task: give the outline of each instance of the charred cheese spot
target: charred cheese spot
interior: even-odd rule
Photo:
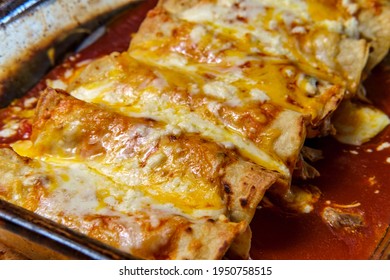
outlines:
[[[241,207],[246,207],[248,204],[248,202],[246,198],[240,198],[240,203]]]
[[[224,190],[227,194],[231,194],[231,188],[229,184],[225,183],[223,183],[224,189]]]
[[[191,227],[188,227],[184,230],[188,233],[191,234],[193,230]]]

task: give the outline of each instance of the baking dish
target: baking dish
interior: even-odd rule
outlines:
[[[1,1],[0,6],[0,107],[4,107],[12,100],[23,95],[32,87],[52,68],[54,63],[63,59],[66,54],[75,50],[82,40],[91,34],[94,30],[125,10],[133,8],[136,1],[121,0],[107,1],[61,1],[33,0],[15,1]],[[0,200],[0,242],[32,259],[135,259],[130,255],[68,229],[5,201]]]
[[[89,0],[73,1],[22,0],[16,1],[9,0],[1,2],[0,21],[0,102],[3,106],[15,97],[20,96],[33,86],[53,65],[59,59],[92,31],[122,9],[136,1],[121,0],[109,1],[103,0],[93,1]],[[50,47],[52,52],[48,53]]]
[[[135,259],[132,256],[109,246],[80,234],[47,219],[41,217],[24,209],[6,202],[0,199],[0,241],[12,248],[24,254],[26,256],[33,259],[128,259]]]
[[[34,240],[33,236],[36,232],[41,239],[45,236],[48,237],[49,242],[47,247],[50,248],[50,251],[59,252],[59,254],[48,253],[41,255],[36,255],[30,254],[32,258],[64,258],[68,257],[75,258],[91,258],[95,259],[104,258],[131,258],[131,256],[117,252],[113,249],[107,251],[107,247],[94,241],[88,240],[84,242],[80,240],[78,235],[68,231],[59,226],[52,227],[49,222],[42,220],[37,216],[30,217],[28,213],[23,213],[21,209],[16,209],[11,205],[4,203],[3,221],[7,221],[3,226],[7,232],[18,232],[17,227],[32,228],[32,231],[24,236]],[[371,258],[388,258],[388,254],[389,250],[388,246],[389,240],[388,230],[386,230],[379,244],[371,256]],[[4,239],[9,241],[13,237],[8,237]],[[55,241],[61,245],[49,243]],[[260,223],[260,220],[255,220],[254,223]],[[5,99],[8,100],[15,97],[14,96]],[[45,251],[42,249],[38,249],[38,251]],[[5,236],[4,231],[1,236]],[[19,221],[17,217],[22,218]],[[41,227],[33,227],[38,225]],[[12,242],[15,244],[19,242]],[[40,241],[35,243],[41,243]],[[74,252],[76,249],[77,253]],[[69,241],[69,236],[71,237]]]

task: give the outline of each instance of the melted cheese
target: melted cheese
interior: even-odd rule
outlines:
[[[12,145],[13,149],[20,155],[37,159],[43,163],[40,171],[54,178],[46,187],[52,190],[50,197],[41,204],[44,209],[53,208],[46,203],[53,203],[57,205],[61,205],[61,209],[69,214],[80,215],[92,214],[107,209],[107,205],[124,213],[137,213],[152,208],[163,210],[168,214],[183,215],[190,218],[197,218],[205,216],[216,218],[225,213],[226,209],[219,193],[217,186],[212,187],[198,179],[187,176],[182,177],[166,178],[159,177],[156,168],[163,164],[166,156],[157,155],[149,159],[145,167],[140,166],[137,159],[129,159],[114,163],[102,160],[86,161],[76,156],[64,158],[58,156],[58,154],[37,154],[32,148],[31,141],[19,141]],[[26,186],[31,179],[25,178]]]
[[[316,127],[331,111],[344,94],[345,86],[335,75],[329,78],[329,71],[320,67],[336,67],[335,57],[320,46],[330,33],[349,33],[356,33],[356,20],[343,10],[343,5],[351,8],[348,3],[329,3],[321,1],[286,1],[276,4],[272,1],[254,1],[246,0],[238,4],[234,1],[202,2],[178,11],[171,7],[168,0],[164,5],[165,9],[176,16],[161,12],[161,23],[168,27],[161,33],[145,32],[141,29],[142,39],[137,39],[130,47],[129,54],[113,54],[109,57],[89,64],[84,71],[68,75],[71,81],[80,80],[66,89],[74,96],[85,101],[101,104],[127,116],[151,118],[169,124],[177,130],[201,135],[222,145],[229,143],[239,150],[242,155],[267,168],[278,171],[284,176],[290,177],[290,171],[285,162],[294,162],[304,137],[302,128],[295,128],[288,131],[281,131],[281,126],[270,123],[280,116],[256,115],[257,121],[263,124],[260,138],[248,137],[260,131],[253,128],[248,131],[243,124],[235,123],[221,113],[225,106],[251,111],[255,103],[276,105],[281,115],[294,117],[291,121],[299,127],[299,118],[303,117]],[[308,40],[318,47],[313,56],[303,53],[299,53],[299,49],[306,53],[306,48],[296,48],[295,37],[288,34],[289,30],[297,27],[303,35],[309,29],[314,30]],[[185,91],[199,98],[204,98],[205,105],[192,104]],[[330,15],[313,12],[319,9],[335,12]],[[289,143],[288,139],[296,139],[288,144],[289,153],[282,143]],[[173,96],[185,101],[176,103]],[[134,68],[145,68],[136,74]],[[325,79],[339,82],[334,85]],[[259,58],[258,51],[264,52]],[[319,70],[311,69],[320,66]]]
[[[161,67],[172,69],[172,63],[167,63],[167,58],[173,53],[186,59],[186,67],[174,67],[176,72],[195,77],[197,83],[201,83],[206,94],[213,95],[218,98],[228,99],[228,104],[238,106],[245,105],[245,100],[250,100],[250,92],[254,87],[263,92],[269,97],[268,101],[287,109],[297,111],[310,118],[313,124],[318,122],[329,113],[324,108],[327,102],[332,103],[334,99],[340,99],[344,93],[345,82],[335,76],[329,77],[328,72],[312,68],[317,66],[316,61],[304,68],[298,67],[294,62],[299,58],[278,58],[273,54],[258,56],[258,53],[252,53],[253,45],[252,40],[245,36],[230,38],[227,31],[202,29],[207,33],[202,33],[203,38],[197,38],[195,43],[186,37],[181,35],[198,28],[201,24],[176,21],[172,19],[166,19],[161,15],[164,20],[172,20],[180,31],[176,37],[154,37],[152,33],[144,37],[151,39],[141,39],[130,46],[130,55],[136,59],[154,67]],[[327,65],[335,65],[335,57],[331,57],[326,48],[324,52],[317,52],[315,56],[321,60],[333,59]],[[149,45],[158,45],[155,40],[159,40],[159,47],[150,52]],[[318,36],[318,42],[319,50],[322,51],[322,37]],[[206,77],[213,76],[211,84]],[[277,47],[282,47],[281,42],[276,42]],[[296,46],[296,43],[288,43],[289,46]],[[193,47],[196,43],[197,49]],[[329,80],[336,83],[331,84]],[[205,25],[210,29],[210,25]],[[260,40],[262,45],[264,40]],[[288,53],[292,53],[289,49]]]
[[[41,196],[36,212],[48,217],[102,215],[121,219],[125,223],[137,224],[137,215],[148,218],[151,228],[159,228],[162,217],[175,215],[192,220],[207,218],[226,220],[227,207],[218,182],[206,178],[192,162],[185,162],[190,156],[187,149],[167,142],[183,135],[198,135],[230,149],[235,149],[244,157],[268,169],[278,171],[283,179],[289,179],[305,137],[305,119],[308,126],[320,124],[332,111],[356,77],[345,69],[332,48],[346,38],[351,47],[358,45],[359,33],[358,22],[354,15],[358,9],[357,5],[346,0],[318,1],[310,0],[252,1],[217,0],[214,4],[209,1],[202,1],[183,11],[173,11],[166,3],[166,19],[161,24],[158,34],[139,33],[146,39],[131,46],[128,53],[112,55],[97,61],[85,61],[59,79],[46,82],[49,86],[69,91],[72,96],[130,117],[153,119],[159,122],[157,126],[138,124],[129,131],[110,124],[101,128],[105,132],[100,135],[96,133],[100,128],[91,129],[82,117],[57,124],[45,128],[31,141],[16,142],[11,146],[18,154],[34,159],[34,172],[25,172],[20,178],[22,187],[33,188],[40,184],[48,192]],[[389,118],[377,109],[346,102],[336,114],[334,124],[338,132],[336,136],[342,142],[356,145],[367,141],[389,124]],[[316,195],[301,193],[292,189],[284,197],[303,212],[310,212],[313,207],[307,203],[319,199]],[[11,137],[19,128],[10,121],[0,132],[0,137]],[[141,248],[142,240],[135,240],[124,234],[130,245]],[[206,158],[204,164],[210,164],[213,172],[221,171],[217,163],[208,163]],[[24,107],[32,107],[37,100],[26,98]],[[21,197],[20,190],[13,193],[13,200],[18,201]],[[82,148],[87,140],[88,148],[99,146],[97,150]],[[6,175],[5,181],[13,179]]]
[[[43,216],[56,220],[63,215],[81,217],[100,215],[115,217],[121,217],[127,223],[131,222],[131,217],[142,214],[148,216],[154,226],[158,226],[159,220],[167,216],[178,215],[193,219],[205,217],[209,217],[213,219],[219,219],[224,213],[224,209],[202,208],[195,209],[191,212],[185,212],[172,201],[166,203],[157,201],[151,196],[145,193],[140,189],[127,187],[127,186],[115,183],[82,163],[59,162],[55,163],[44,161],[35,160],[31,170],[25,167],[26,171],[20,177],[21,182],[25,188],[35,188],[37,184],[41,184],[48,191],[45,195],[40,197],[38,208],[34,211]],[[24,201],[23,194],[15,189],[13,193],[12,201],[19,204],[19,201]],[[21,183],[13,182],[12,185],[16,185]],[[177,180],[175,184],[181,184]],[[2,182],[6,183],[7,179]]]
[[[176,52],[183,57],[194,59],[198,63],[215,63],[219,65],[230,62],[232,58],[240,59],[249,55],[255,57],[259,54],[273,57],[286,58],[306,71],[308,75],[314,75],[320,72],[325,79],[346,85],[351,92],[355,92],[359,77],[358,73],[363,70],[367,46],[362,46],[359,36],[359,28],[357,20],[349,11],[353,11],[356,5],[339,1],[276,1],[254,1],[246,0],[227,4],[222,1],[204,2],[194,2],[183,4],[183,8],[178,8],[175,1],[165,1],[163,6],[170,15],[162,14],[163,22],[169,22],[176,27],[172,33],[164,37],[152,35],[151,28],[146,33],[141,31],[143,38],[138,40],[129,48],[133,56],[141,60],[151,60],[167,64],[165,58]],[[348,68],[338,55],[339,51],[337,45],[347,40],[351,48],[357,53],[356,57],[361,56],[354,67]],[[194,32],[191,37],[184,34],[192,34],[192,30],[202,30],[202,32]],[[144,54],[149,50],[154,46],[152,52]],[[190,66],[187,60],[186,67]]]
[[[137,103],[132,104],[111,102],[110,95],[118,95],[115,91],[106,90],[110,85],[97,86],[93,87],[89,85],[85,87],[80,87],[71,92],[72,95],[79,99],[89,102],[108,105],[113,109],[127,116],[152,118],[166,123],[188,133],[199,133],[204,137],[219,143],[233,143],[242,155],[267,168],[281,172],[284,175],[289,176],[289,171],[279,159],[267,151],[265,151],[254,143],[244,138],[240,135],[224,127],[224,125],[196,112],[192,112],[191,108],[174,104],[165,97],[160,95],[155,88],[150,88],[141,92],[137,99]],[[222,83],[215,83],[213,84],[206,84],[206,94],[216,96],[224,100],[229,100],[234,89]],[[129,102],[134,101],[131,98]],[[104,82],[100,81],[99,85]]]
[[[289,170],[280,162],[275,159],[251,142],[243,138],[239,135],[227,129],[220,125],[217,125],[213,122],[200,117],[197,113],[192,112],[186,108],[180,107],[175,107],[171,104],[153,95],[148,95],[148,92],[143,93],[144,102],[138,103],[135,108],[130,108],[122,105],[118,107],[114,106],[113,108],[125,115],[136,117],[143,117],[155,119],[170,124],[172,128],[176,127],[180,131],[184,131],[188,133],[199,133],[204,137],[212,140],[218,143],[233,143],[242,155],[267,168],[278,171],[285,175],[289,175]],[[79,94],[80,91],[72,93],[75,97],[80,98],[88,96],[87,102],[102,103],[100,99],[90,99],[88,93]],[[153,100],[156,102],[151,102]],[[103,104],[108,104],[104,102]]]
[[[0,137],[5,138],[11,137],[12,136],[16,134],[18,129],[19,129],[19,122],[14,120],[12,122],[12,120],[8,122],[0,129]]]
[[[370,140],[382,131],[386,127],[390,124],[390,120],[388,116],[378,109],[367,105],[353,103],[349,101],[345,101],[336,112],[333,118],[333,124],[336,128],[336,132],[335,138],[341,142],[352,145],[360,145]]]

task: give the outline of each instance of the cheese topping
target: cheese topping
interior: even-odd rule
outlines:
[[[228,4],[220,1],[205,1],[188,3],[179,9],[174,1],[164,1],[163,7],[167,12],[161,10],[163,21],[176,26],[169,36],[161,37],[142,32],[143,39],[139,39],[142,43],[135,42],[130,49],[133,56],[139,59],[162,61],[162,58],[175,51],[182,56],[186,54],[197,62],[216,63],[220,64],[229,61],[232,57],[241,58],[248,55],[255,56],[259,54],[274,57],[286,58],[295,63],[307,71],[309,75],[313,75],[320,69],[322,76],[329,80],[339,83],[343,81],[350,91],[355,92],[360,73],[363,69],[365,62],[356,61],[356,68],[346,68],[342,60],[338,58],[338,50],[336,46],[340,43],[347,40],[353,49],[363,57],[367,50],[367,45],[363,46],[359,38],[359,28],[357,20],[352,13],[357,5],[340,1],[299,1],[247,1],[234,1]],[[158,46],[151,51],[155,54],[152,58],[142,52],[142,48],[148,50],[151,46]],[[324,40],[320,38],[328,38],[329,44],[314,44]],[[328,55],[315,55],[325,49],[323,48],[327,49]],[[193,30],[203,31],[192,33]],[[166,48],[165,54],[160,53]],[[225,51],[225,57],[220,53]],[[189,36],[184,34],[194,34]]]
[[[234,131],[226,128],[224,124],[216,114],[215,110],[212,111],[212,115],[205,114],[204,110],[210,111],[211,106],[198,105],[194,104],[191,109],[186,103],[173,103],[170,96],[159,91],[167,92],[171,91],[170,87],[166,87],[161,89],[154,87],[155,82],[149,83],[143,82],[142,86],[135,84],[136,79],[126,78],[126,81],[131,80],[132,85],[124,81],[119,73],[118,77],[112,75],[105,86],[103,80],[98,83],[92,82],[76,88],[70,92],[74,96],[85,101],[94,103],[103,104],[110,107],[114,110],[128,116],[150,118],[161,121],[188,133],[199,133],[204,137],[219,143],[233,143],[242,155],[267,168],[278,171],[288,176],[289,171],[280,160],[273,150],[255,143],[246,138]],[[202,94],[228,102],[236,99],[240,100],[238,94],[236,87],[222,81],[212,81],[214,82],[205,83],[202,88]],[[175,83],[175,74],[171,77],[165,75],[165,72],[159,72],[165,80],[164,84],[170,84]],[[253,97],[248,92],[248,100],[252,102],[260,99],[266,102],[267,98],[260,93],[261,97],[257,96]],[[127,88],[127,90],[119,92],[110,86],[117,85],[122,84],[122,88]],[[189,83],[184,79],[178,79],[180,84],[182,81],[187,87],[193,83]],[[147,81],[155,81],[155,77],[149,73],[150,79]],[[182,91],[177,91],[172,93],[180,96]],[[271,133],[263,132],[264,138]],[[253,91],[252,94],[259,93],[258,91]],[[119,97],[121,102],[116,101]],[[130,77],[132,73],[127,72]],[[115,83],[115,79],[120,80]],[[144,69],[148,69],[143,65]],[[93,77],[89,78],[93,81]],[[198,98],[202,99],[202,95]],[[139,94],[136,96],[132,94]]]
[[[390,124],[390,120],[388,116],[378,109],[367,105],[345,101],[336,112],[333,118],[333,123],[336,129],[336,133],[335,138],[343,143],[354,145],[360,145],[370,140],[382,131],[387,126]]]
[[[170,124],[170,125],[188,133],[199,133],[204,137],[212,140],[218,143],[225,143],[227,142],[234,143],[235,147],[242,153],[242,155],[251,159],[255,162],[269,169],[278,171],[285,175],[289,175],[289,170],[281,163],[258,147],[250,141],[243,138],[238,134],[227,129],[222,124],[216,125],[214,122],[201,117],[196,113],[192,112],[187,108],[180,106],[175,106],[150,92],[144,92],[141,97],[140,101],[132,108],[123,104],[118,107],[108,103],[102,102],[103,98],[93,98],[86,92],[79,89],[71,94],[76,97],[82,99],[88,96],[88,98],[83,100],[90,102],[106,104],[112,106],[112,108],[125,115],[136,117],[150,118]]]
[[[113,161],[109,158],[86,160],[74,154],[72,157],[61,157],[58,150],[49,154],[41,154],[33,151],[30,141],[21,141],[11,145],[18,154],[43,161],[42,165],[45,167],[44,174],[55,174],[55,181],[46,187],[54,190],[51,197],[46,200],[60,205],[71,214],[85,215],[104,208],[101,204],[106,203],[117,208],[124,213],[134,213],[153,207],[164,209],[166,213],[196,217],[203,215],[213,218],[217,218],[226,211],[224,204],[219,194],[217,186],[212,187],[198,178],[191,178],[190,176],[169,178],[160,177],[164,172],[164,161],[173,160],[172,155],[157,154],[150,158],[144,167],[140,163],[138,157],[119,160],[120,156]],[[110,196],[110,192],[115,192],[116,196]],[[79,199],[89,202],[83,204]],[[110,153],[117,154],[112,149]],[[107,181],[107,177],[113,179]]]
[[[10,121],[5,124],[0,131],[0,137],[7,138],[12,136],[16,134],[19,127],[19,122],[14,120],[15,121]]]
[[[266,191],[275,181],[288,187],[308,130],[311,136],[330,123],[330,117],[347,92],[356,93],[369,53],[369,43],[361,38],[359,20],[360,2],[345,0],[282,0],[278,1],[232,0],[183,1],[163,0],[148,16],[127,52],[111,54],[100,59],[81,61],[56,80],[46,80],[47,86],[65,90],[72,96],[50,89],[43,92],[36,113],[31,141],[19,141],[10,145],[16,153],[30,160],[13,155],[12,160],[21,161],[22,170],[12,170],[4,175],[5,187],[15,189],[8,198],[44,216],[62,219],[65,224],[73,217],[82,218],[82,228],[91,226],[87,220],[98,216],[119,221],[137,233],[119,229],[121,247],[142,250],[149,243],[167,246],[168,234],[163,233],[146,241],[144,233],[164,226],[165,218],[174,224],[180,219],[185,219],[185,234],[191,235],[194,229],[187,225],[199,220],[203,231],[206,223],[222,222],[226,223],[218,233],[229,233],[228,226],[235,227],[235,238],[244,231],[252,218],[255,207]],[[390,123],[389,117],[371,106],[345,101],[332,120],[337,131],[336,138],[345,143],[358,145],[371,139]],[[1,123],[0,138],[11,138],[30,123],[37,100],[33,97],[13,109],[18,116],[27,117],[27,123],[17,119]],[[311,203],[318,199],[317,195],[309,195],[294,187],[284,189],[283,199],[305,213],[313,210]],[[225,250],[231,240],[224,241],[219,250]],[[164,242],[152,242],[154,238],[161,238]],[[18,139],[29,139],[28,134]],[[22,202],[26,192],[28,200]],[[173,225],[174,237],[178,234]],[[244,174],[234,174],[242,169]],[[118,225],[108,222],[109,227]]]

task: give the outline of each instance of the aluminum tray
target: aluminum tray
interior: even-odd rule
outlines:
[[[0,108],[6,106],[11,100],[24,94],[40,80],[53,66],[55,62],[63,58],[66,53],[74,50],[77,45],[95,29],[106,22],[121,11],[134,5],[135,0],[6,0],[0,2]],[[0,199],[0,242],[32,259],[134,259],[134,257],[100,242],[83,235],[19,207]],[[48,49],[56,50],[54,54],[49,54]]]

